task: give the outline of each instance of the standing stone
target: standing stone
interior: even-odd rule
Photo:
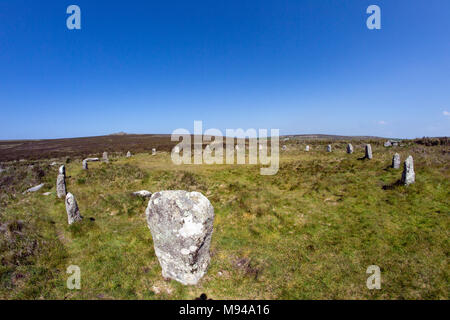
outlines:
[[[177,153],[181,152],[180,151],[179,146],[175,146],[174,148],[174,152]]]
[[[347,152],[348,154],[352,154],[354,151],[352,144],[349,143],[347,146]]]
[[[371,146],[370,144],[366,144],[365,151],[365,158],[368,159],[372,159],[373,155],[372,157],[372,151]]]
[[[307,153],[310,149],[310,147],[308,144],[305,148],[305,150]]]
[[[209,249],[213,230],[214,209],[209,200],[199,192],[188,192],[179,190],[177,191],[163,191],[153,194],[149,201],[146,211],[147,223],[152,235],[155,252],[162,268],[162,277],[174,279],[186,285],[195,285],[205,274],[210,261]]]
[[[126,155],[127,158],[130,158],[132,156],[130,151],[128,151]]]
[[[65,176],[66,172],[65,170],[65,166],[63,164],[61,167],[60,165],[58,172],[59,170],[59,174],[61,174]]]
[[[401,181],[404,185],[408,185],[414,183],[415,181],[415,176],[413,160],[412,156],[408,156],[404,163],[404,167],[402,175]]]
[[[287,150],[287,146],[285,145],[283,145],[282,148],[283,151],[286,151]]]
[[[66,192],[65,173],[65,167],[63,164],[59,169],[59,173],[57,177],[56,188],[58,198],[61,198],[66,196],[67,192]]]
[[[99,161],[99,158],[87,158],[82,161],[84,171],[85,170],[89,169],[88,168],[88,162],[92,162]]]
[[[391,141],[387,140],[389,141],[384,142],[384,147],[391,147],[392,145]]]
[[[68,217],[68,224],[70,225],[75,222],[77,221],[81,221],[82,220],[82,216],[80,214],[78,206],[75,198],[74,195],[69,192],[66,196],[65,200],[66,210]]]
[[[156,150],[154,147],[152,150],[152,155],[156,155]]]
[[[102,157],[104,162],[108,163],[109,161],[108,157],[108,153],[105,151],[104,153],[103,151],[103,156]]]
[[[395,153],[392,159],[392,168],[397,169],[401,168],[400,167],[400,155],[397,153]]]
[[[332,152],[332,149],[331,145],[328,145],[327,148],[327,152]]]

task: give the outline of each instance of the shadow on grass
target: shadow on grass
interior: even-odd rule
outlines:
[[[397,188],[403,186],[403,185],[400,179],[398,180],[394,183],[386,185],[385,185],[381,188],[384,190],[392,190]]]

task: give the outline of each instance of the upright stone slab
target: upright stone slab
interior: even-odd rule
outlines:
[[[384,147],[391,147],[392,145],[391,141],[387,140],[389,141],[384,142]]]
[[[108,157],[108,153],[106,152],[107,151],[103,152],[102,158],[104,162],[108,163],[109,161]]]
[[[348,154],[352,154],[354,150],[352,144],[349,143],[347,146],[347,152]]]
[[[332,152],[332,149],[331,145],[328,145],[327,148],[327,152]]]
[[[287,146],[285,145],[283,145],[282,148],[283,151],[286,151],[287,150]]]
[[[305,150],[307,153],[310,149],[310,147],[308,144],[305,148]]]
[[[77,221],[81,221],[82,220],[82,216],[80,214],[78,206],[75,198],[74,195],[69,192],[66,196],[65,200],[66,210],[68,218],[68,224],[70,225],[75,222]]]
[[[365,151],[365,158],[368,159],[372,159],[373,155],[372,157],[372,149],[370,144],[366,144]]]
[[[400,167],[400,155],[397,153],[395,153],[392,159],[392,168],[397,169],[401,168]]]
[[[209,200],[199,192],[188,192],[179,190],[177,191],[163,191],[153,194],[149,201],[146,211],[147,222],[153,238],[155,253],[161,265],[163,277],[176,280],[186,285],[195,285],[205,274],[210,261],[209,249],[213,230],[214,209]]]
[[[128,151],[126,155],[127,158],[130,158],[132,156],[130,151]]]
[[[156,150],[154,147],[152,150],[152,155],[156,155]]]
[[[86,170],[88,169],[88,162],[94,162],[99,161],[99,158],[87,158],[82,161],[83,169]]]
[[[402,175],[401,181],[404,185],[408,185],[414,183],[415,181],[415,176],[413,160],[412,156],[408,156],[404,163],[404,167]]]
[[[58,198],[61,198],[66,197],[67,191],[66,192],[65,173],[65,167],[63,164],[59,169],[59,173],[57,177],[56,188]]]

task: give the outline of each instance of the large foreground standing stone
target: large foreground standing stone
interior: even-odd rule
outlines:
[[[347,146],[347,153],[349,154],[353,153],[354,150],[352,144],[349,143]]]
[[[65,167],[63,164],[59,169],[59,173],[57,177],[56,188],[58,198],[61,198],[66,197],[67,192],[66,192],[65,173]]]
[[[365,158],[368,159],[372,159],[372,149],[370,144],[366,144],[365,151]]]
[[[174,279],[186,285],[195,285],[205,274],[210,261],[209,249],[213,230],[214,209],[209,200],[199,192],[163,191],[153,194],[146,210],[147,223],[153,238],[155,253],[161,265],[163,277]]]
[[[404,168],[403,170],[401,182],[405,185],[407,185],[411,184],[415,182],[415,174],[414,169],[413,160],[412,156],[408,156],[404,163]]]
[[[397,169],[401,168],[400,167],[400,155],[397,153],[395,153],[392,159],[392,168]]]
[[[81,221],[82,220],[82,216],[80,214],[78,206],[75,198],[74,195],[69,192],[66,196],[65,200],[66,210],[68,218],[68,224],[70,225],[75,222],[77,221]]]

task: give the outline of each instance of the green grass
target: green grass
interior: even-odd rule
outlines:
[[[169,154],[139,154],[129,158],[113,158],[109,164],[91,163],[88,171],[82,171],[79,160],[66,164],[68,190],[76,196],[84,221],[68,227],[64,201],[55,196],[56,168],[47,167],[45,176],[40,179],[49,183],[46,190],[34,194],[10,196],[0,210],[0,222],[8,229],[0,234],[0,299],[193,299],[203,293],[214,299],[449,299],[449,171],[449,157],[442,146],[429,147],[413,145],[396,149],[404,160],[409,153],[415,160],[416,183],[408,187],[394,185],[401,175],[401,170],[389,169],[393,150],[374,145],[374,160],[358,160],[363,154],[363,148],[355,143],[355,154],[347,155],[343,145],[333,145],[333,154],[315,149],[306,154],[301,147],[282,153],[279,173],[273,176],[261,176],[257,165],[172,165]],[[197,286],[184,286],[172,280],[163,280],[144,213],[148,201],[130,196],[131,192],[143,189],[155,192],[168,189],[180,189],[203,192],[215,208],[214,230],[211,247],[211,264],[206,275]],[[366,286],[366,268],[374,264],[381,267],[382,290],[368,290]],[[66,289],[66,267],[77,264],[81,269],[81,290]],[[49,197],[40,194],[49,190],[53,192]]]

